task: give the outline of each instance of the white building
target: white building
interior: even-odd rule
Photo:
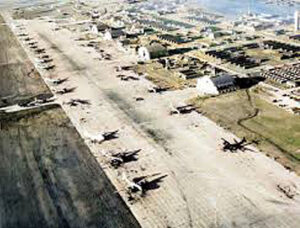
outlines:
[[[97,25],[92,25],[91,28],[91,33],[96,34],[98,34],[99,31],[98,30]]]
[[[142,47],[141,46],[138,50],[138,55],[141,61],[148,61],[152,59],[168,56],[168,51],[165,47],[158,43],[153,43],[146,46]]]
[[[205,76],[200,78],[197,80],[197,87],[196,87],[198,91],[201,96],[210,95],[218,95],[219,93],[218,89],[217,88],[214,84],[209,76]]]
[[[107,29],[104,33],[103,38],[104,36],[104,40],[109,40],[118,39],[125,36],[126,35],[122,29],[118,29],[112,28],[111,29]]]
[[[295,16],[294,21],[295,19],[294,26],[294,30],[297,31],[298,31],[300,26],[299,27],[300,22],[299,17],[299,11],[295,11],[295,13],[294,18]]]
[[[143,61],[149,61],[151,58],[149,50],[145,47],[140,47],[138,50],[138,54],[139,58]]]
[[[91,33],[96,34],[102,33],[103,35],[109,28],[110,27],[105,24],[101,22],[96,22],[98,23],[95,23],[91,25],[90,24],[90,29]]]
[[[106,40],[112,40],[113,39],[112,36],[111,31],[107,30],[106,30],[103,35],[105,41]]]

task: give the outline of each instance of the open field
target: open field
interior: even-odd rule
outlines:
[[[246,137],[250,140],[256,139],[261,140],[258,147],[267,154],[288,167],[290,167],[299,174],[300,172],[299,164],[300,160],[300,154],[299,150],[300,146],[300,117],[294,115],[274,106],[259,98],[257,94],[252,91],[241,90],[233,93],[227,94],[212,98],[196,98],[191,101],[208,117],[222,126],[232,131],[240,137]]]
[[[174,74],[167,70],[161,67],[159,64],[155,63],[147,63],[149,64],[141,65],[137,65],[136,68],[136,72],[146,74],[146,78],[151,81],[158,86],[171,89],[171,90],[182,89],[186,86],[187,82],[183,79],[181,79]]]
[[[14,13],[13,17],[16,19],[33,19],[37,17],[43,16],[44,14],[46,15],[51,12],[55,12],[54,9],[49,8],[47,9],[35,11],[31,11],[31,10],[28,11],[24,10],[26,11],[21,10],[20,12],[16,13]]]
[[[256,49],[249,49],[245,50],[245,53],[250,56],[259,59],[268,59],[267,64],[274,66],[275,66],[282,63],[282,60],[280,60],[280,55],[278,51],[274,50],[258,48],[254,48]]]
[[[47,87],[41,79],[38,74],[33,65],[27,57],[26,53],[24,51],[20,46],[14,35],[11,31],[10,28],[5,25],[0,25],[0,92],[0,106],[10,105],[42,94],[49,93],[49,91]],[[4,20],[3,19],[0,15],[0,20]]]
[[[63,2],[63,3],[56,0],[52,0],[50,1],[32,2],[32,5],[37,7],[26,6],[26,3],[24,0],[25,5],[19,7],[19,10],[15,11],[11,16],[15,19],[26,19],[28,20],[40,17],[49,15],[51,13],[52,17],[58,14],[55,7],[56,5],[60,5],[60,7],[63,11],[65,9],[64,7],[68,5],[70,6],[71,5],[67,1]],[[31,4],[28,0],[27,4]]]
[[[0,141],[1,161],[0,166],[1,174],[0,183],[1,187],[0,192],[1,199],[0,201],[1,227],[14,227],[18,226],[27,227],[140,227],[126,207],[98,164],[87,148],[62,110],[57,105],[49,108],[43,108],[33,111],[25,111],[16,113],[1,115],[0,120],[1,129],[0,134]]]

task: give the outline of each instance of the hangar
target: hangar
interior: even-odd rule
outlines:
[[[200,95],[219,95],[219,94],[228,92],[236,90],[236,85],[235,80],[231,75],[227,74],[223,74],[216,77],[212,77],[206,76],[202,77],[197,80],[197,90],[199,91]]]

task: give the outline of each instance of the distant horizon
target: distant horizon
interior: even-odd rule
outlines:
[[[202,7],[208,10],[223,14],[223,15],[231,18],[234,17],[239,16],[248,12],[249,9],[253,13],[261,13],[266,14],[277,15],[283,17],[286,15],[286,18],[292,17],[295,10],[298,9],[300,10],[300,5],[291,6],[285,5],[284,9],[281,4],[280,6],[274,4],[267,4],[262,0],[248,0],[244,1],[236,0],[217,0],[218,4],[209,0],[197,0]],[[230,8],[229,6],[230,3]]]

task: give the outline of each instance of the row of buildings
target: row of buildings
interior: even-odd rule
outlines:
[[[172,68],[171,61],[168,57],[174,55],[178,55],[190,50],[186,47],[189,42],[193,45],[193,39],[185,35],[178,34],[177,30],[183,31],[195,28],[187,23],[166,19],[156,16],[152,18],[148,15],[143,17],[137,12],[133,12],[123,11],[121,16],[112,23],[108,24],[101,22],[99,14],[94,11],[93,16],[94,22],[91,26],[91,32],[94,34],[101,34],[105,40],[116,40],[124,50],[129,50],[135,52],[138,56],[140,61],[144,62],[162,60],[167,68]],[[196,80],[196,86],[200,94],[206,95],[216,95],[222,93],[236,90],[238,87],[235,80],[235,77],[225,72],[218,74],[208,74],[197,66],[191,66],[184,68],[178,68],[178,76],[186,80]],[[221,50],[212,50],[208,49],[205,53],[215,58],[229,62],[245,70],[258,67],[260,66],[261,60],[247,55],[241,50],[236,50],[232,48]],[[263,48],[277,49],[287,53],[291,52],[296,53],[299,51],[298,47],[291,47],[274,41],[263,41]],[[239,35],[228,32],[225,35],[223,30],[199,30],[199,34],[201,33],[209,37],[210,33],[215,35],[210,39],[217,39],[215,34],[221,34],[221,36],[228,36]],[[195,18],[208,24],[207,28],[211,27],[216,28],[214,22],[207,20],[207,17]],[[267,77],[276,80],[281,76],[274,76],[274,73],[265,73],[262,77]],[[152,37],[148,42],[140,42],[146,37]],[[244,48],[262,48],[257,44],[252,47],[251,45]],[[293,86],[298,86],[298,82],[294,81]],[[297,23],[299,23],[299,18],[297,13]],[[112,18],[118,18],[117,14]],[[285,82],[285,80],[280,80],[280,82]],[[288,81],[289,85],[293,82]],[[183,48],[180,46],[186,46]]]

